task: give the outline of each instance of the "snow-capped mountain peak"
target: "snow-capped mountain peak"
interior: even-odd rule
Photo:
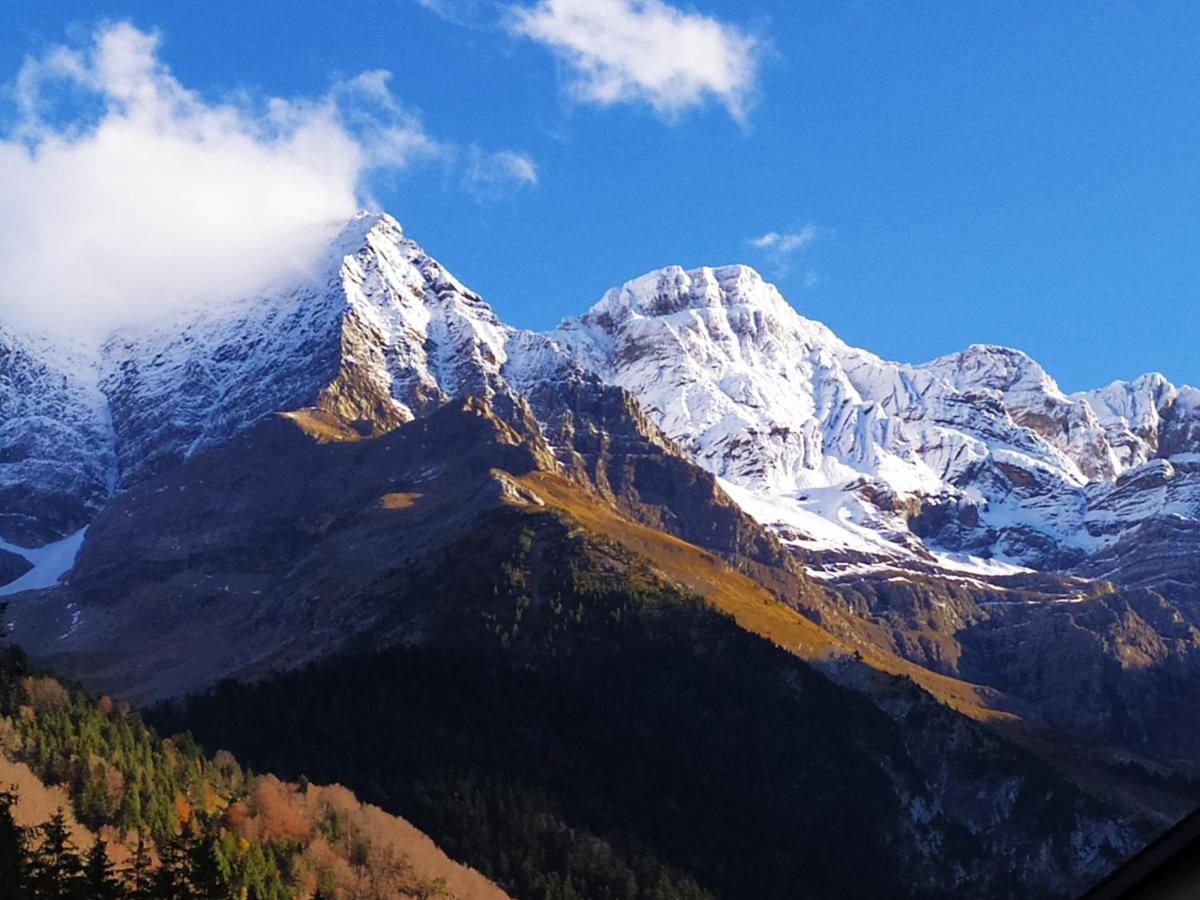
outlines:
[[[1200,393],[1153,375],[1070,396],[1028,354],[984,344],[916,366],[890,362],[844,343],[824,325],[800,315],[774,287],[748,266],[658,269],[607,292],[589,311],[545,335],[514,330],[384,214],[362,212],[341,228],[309,275],[229,306],[206,309],[151,327],[114,335],[82,375],[39,363],[31,341],[0,340],[0,385],[12,414],[0,426],[5,452],[0,488],[50,499],[20,514],[25,527],[42,515],[44,540],[65,536],[112,489],[219,443],[270,413],[316,406],[366,435],[381,433],[463,395],[503,396],[537,414],[554,409],[546,427],[564,440],[570,425],[554,395],[600,383],[630,391],[650,421],[686,455],[718,477],[746,510],[796,545],[825,554],[957,564],[976,555],[1036,566],[1071,567],[1112,546],[1151,515],[1200,515]],[[77,466],[50,466],[37,423],[60,422],[54,441]],[[64,519],[63,495],[89,498]]]
[[[607,292],[587,313],[593,316],[606,315],[618,319],[628,315],[663,316],[689,309],[698,310],[716,308],[750,307],[779,313],[787,304],[776,288],[765,281],[757,271],[746,265],[731,265],[716,268],[706,267],[686,270],[679,266],[670,266],[645,274]]]
[[[42,347],[49,339],[5,335],[0,341],[0,387],[9,460],[0,469],[0,489],[38,499],[30,511],[9,506],[24,524],[7,532],[13,538],[52,540],[78,528],[112,490],[222,442],[265,415],[312,405],[336,414],[367,433],[383,431],[459,394],[493,392],[505,357],[506,328],[483,301],[404,235],[398,223],[387,214],[360,213],[343,226],[309,272],[291,282],[225,305],[209,306],[149,326],[115,333],[95,353],[83,354],[59,346],[51,355]],[[62,494],[83,498],[66,513]],[[34,439],[55,422],[52,439]],[[79,465],[64,465],[78,454]]]
[[[925,370],[934,371],[959,390],[990,390],[1002,395],[1017,393],[1033,393],[1050,396],[1056,399],[1065,399],[1057,384],[1041,366],[1023,351],[993,344],[972,344],[963,351],[942,356],[922,366]]]
[[[1047,546],[1073,559],[1091,550],[1096,540],[1085,527],[1088,484],[1109,482],[1155,455],[1155,440],[1123,435],[1127,415],[1142,433],[1157,432],[1157,416],[1170,392],[1164,383],[1142,378],[1129,390],[1109,387],[1103,403],[1089,395],[1066,396],[1051,376],[1025,352],[982,343],[918,366],[889,362],[845,344],[825,326],[798,314],[775,288],[746,266],[686,270],[674,267],[651,272],[610,291],[585,315],[564,321],[552,336],[577,359],[604,379],[630,390],[665,433],[720,479],[752,513],[804,547],[880,555],[929,558],[911,531],[914,514],[931,504],[951,514],[925,541],[933,551],[992,556],[1045,566]]]
[[[796,479],[819,472],[824,461],[819,423],[823,415],[845,403],[861,404],[862,398],[836,362],[846,346],[823,326],[799,316],[776,290],[748,266],[685,270],[675,267],[652,272],[609,292],[584,316],[562,322],[553,337],[601,377],[633,392],[664,431],[718,475],[735,481],[764,479],[775,488],[794,486]]]

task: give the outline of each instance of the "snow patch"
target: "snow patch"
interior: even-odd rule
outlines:
[[[33,567],[19,578],[7,585],[0,587],[0,596],[12,595],[23,591],[47,588],[57,584],[74,565],[78,552],[83,543],[87,529],[86,527],[61,540],[38,548],[25,548],[0,540],[0,548],[24,557]]]

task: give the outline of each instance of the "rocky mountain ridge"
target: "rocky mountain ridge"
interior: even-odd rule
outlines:
[[[1130,534],[1149,522],[1194,521],[1200,513],[1200,392],[1153,375],[1068,397],[1027,354],[982,344],[919,366],[891,363],[842,342],[825,327],[797,314],[774,288],[745,266],[687,271],[673,267],[643,276],[607,293],[586,315],[564,321],[551,337],[594,372],[634,393],[650,417],[698,463],[720,478],[735,499],[828,574],[863,570],[863,563],[925,562],[986,575],[1033,567],[1153,584],[1148,574],[1104,563]]]
[[[1154,375],[1067,397],[1037,363],[1018,351],[982,345],[917,366],[891,363],[841,342],[827,327],[798,315],[776,290],[748,267],[655,271],[606,294],[592,309],[545,335],[514,329],[424,252],[388,216],[361,214],[345,226],[310,279],[281,291],[111,338],[97,354],[8,333],[0,338],[0,383],[6,415],[0,429],[0,495],[8,499],[0,536],[31,546],[77,531],[115,490],[231,437],[268,413],[303,407],[326,409],[364,434],[379,434],[456,396],[474,394],[531,410],[567,463],[579,429],[563,400],[573,385],[603,383],[631,392],[664,439],[715,476],[746,511],[801,551],[817,571],[831,577],[869,565],[914,563],[986,575],[1036,567],[1149,585],[1156,580],[1121,558],[1121,548],[1135,532],[1188,529],[1200,511],[1200,392]]]
[[[829,329],[796,313],[773,286],[748,267],[659,270],[611,291],[587,313],[544,335],[512,328],[383,215],[363,213],[345,225],[309,278],[286,288],[112,338],[96,353],[8,336],[0,363],[0,398],[13,413],[0,426],[0,490],[12,499],[0,528],[16,589],[47,586],[67,571],[81,542],[84,561],[140,547],[129,491],[186,462],[223,447],[283,412],[324,441],[380,436],[442,408],[453,398],[478,397],[546,468],[560,470],[641,523],[714,551],[771,586],[772,593],[847,639],[864,640],[946,675],[992,670],[970,653],[993,638],[962,639],[986,620],[998,628],[1029,628],[1023,611],[998,616],[998,601],[1060,605],[1112,593],[1111,582],[1187,600],[1200,582],[1198,392],[1153,375],[1068,398],[1037,363],[1018,351],[980,345],[917,367],[888,362],[841,342]],[[1155,649],[1138,653],[1162,666],[1191,665],[1197,616],[1185,609],[1176,623],[1155,613],[1114,643],[1093,613],[1081,618],[1099,656],[1123,653],[1127,640],[1150,641]],[[121,546],[113,515],[85,542],[80,528],[106,506],[126,510],[128,541]],[[1044,699],[1049,684],[1021,677],[1018,694]],[[84,590],[98,597],[105,581],[83,564]],[[825,580],[843,595],[811,589],[804,572]],[[1012,671],[984,679],[1012,690]],[[1094,722],[1112,717],[1102,698]],[[1038,581],[1031,569],[1065,574]],[[137,492],[147,510],[157,501]]]

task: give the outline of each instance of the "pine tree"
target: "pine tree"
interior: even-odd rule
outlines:
[[[190,877],[196,900],[224,900],[229,894],[228,888],[216,847],[212,841],[202,836],[195,840],[189,848]]]
[[[123,873],[128,891],[128,895],[136,900],[153,900],[154,896],[152,891],[149,852],[143,834],[139,833],[138,840],[134,853],[126,865]]]
[[[152,878],[152,893],[155,897],[168,898],[172,900],[190,900],[193,896],[189,875],[189,856],[181,838],[172,837],[158,842],[160,862]]]
[[[118,900],[123,894],[122,887],[115,874],[114,868],[109,858],[105,841],[97,839],[87,854],[84,869],[85,896],[91,900]]]
[[[15,790],[0,791],[0,885],[3,889],[3,896],[15,900],[24,900],[27,895],[27,873],[26,855],[27,847],[26,830],[16,824],[13,812],[16,802]]]
[[[81,896],[83,869],[78,853],[70,838],[63,810],[59,808],[50,820],[37,829],[41,836],[40,844],[33,855],[29,881],[32,896],[38,900],[74,900]]]

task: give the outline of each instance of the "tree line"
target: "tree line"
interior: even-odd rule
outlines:
[[[113,864],[107,841],[97,837],[86,851],[75,844],[64,810],[60,809],[47,821],[34,827],[18,826],[14,812],[18,798],[15,789],[0,791],[0,886],[4,900],[115,900],[122,897],[137,900],[223,900],[237,896],[261,897],[257,888],[243,892],[230,883],[230,851],[236,854],[239,850],[188,832],[172,840],[160,843],[153,854],[151,844],[141,835],[128,859],[120,868]]]

